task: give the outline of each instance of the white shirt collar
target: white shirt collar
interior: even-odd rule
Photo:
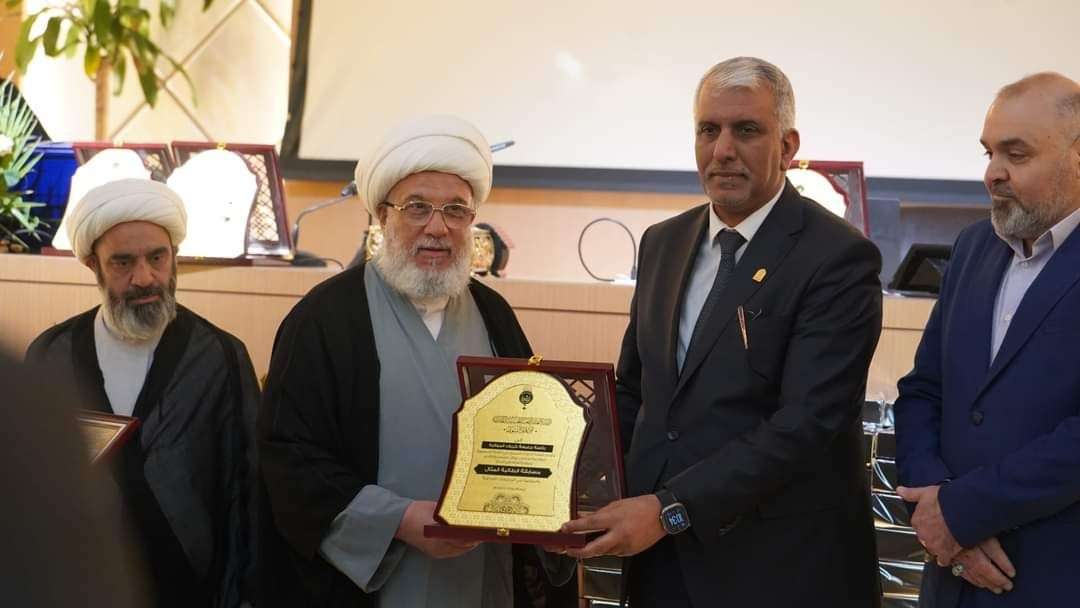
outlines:
[[[449,296],[438,296],[438,297],[414,299],[410,297],[409,299],[412,304],[422,316],[428,315],[444,311],[448,305],[449,300]]]
[[[1080,224],[1080,208],[1078,208],[1041,235],[1032,243],[1032,253],[1029,257],[1024,255],[1023,240],[1013,237],[999,237],[1013,250],[1017,258],[1024,260],[1037,255],[1048,249],[1054,253]]]
[[[727,229],[734,229],[745,239],[746,243],[750,242],[783,193],[786,183],[786,179],[776,194],[768,202],[752,213],[734,227],[729,226],[718,217],[712,204],[709,204],[709,234],[710,242],[714,241],[719,231]]]
[[[440,297],[427,298],[409,299],[411,303],[417,310],[424,324],[433,338],[437,340],[442,328],[445,312],[449,302],[449,296],[438,296]]]

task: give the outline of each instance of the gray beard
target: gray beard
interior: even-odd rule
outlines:
[[[1002,238],[1009,238],[1025,240],[1035,240],[1055,225],[1063,218],[1062,211],[1067,205],[1064,200],[1056,200],[1046,203],[1033,203],[1023,206],[1015,199],[996,198],[992,200],[991,219],[995,232]]]
[[[415,242],[412,250],[408,250],[388,223],[384,228],[384,238],[382,247],[373,261],[384,279],[392,288],[413,300],[458,296],[467,288],[470,278],[472,246],[458,248],[454,253],[449,267],[444,270],[429,268],[421,268],[414,263],[413,257],[420,246],[445,245],[429,237],[422,237]]]
[[[146,304],[129,305],[123,297],[114,297],[99,280],[99,291],[102,297],[102,312],[106,326],[124,340],[135,342],[144,342],[161,335],[165,329],[176,317],[176,306],[175,293],[176,279],[175,274],[170,280],[169,289],[164,290],[160,300]]]
[[[1022,206],[1017,198],[1008,196],[1014,193],[1007,189],[996,194],[992,191],[991,221],[996,234],[1003,239],[1009,238],[1033,241],[1043,235],[1071,212],[1072,206],[1067,199],[1068,164],[1064,163],[1052,178],[1055,183],[1050,200],[1025,202]]]

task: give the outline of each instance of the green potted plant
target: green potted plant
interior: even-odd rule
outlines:
[[[37,122],[26,103],[15,90],[9,78],[0,85],[0,177],[0,252],[23,252],[29,250],[33,241],[40,241],[43,234],[41,230],[43,222],[31,214],[31,209],[42,205],[25,199],[31,192],[16,190],[17,186],[40,159],[42,155],[34,153],[39,139],[33,134]]]
[[[143,0],[69,0],[60,5],[48,6],[24,17],[16,45],[15,62],[20,74],[24,72],[40,47],[48,57],[68,56],[73,57],[82,51],[84,72],[95,84],[95,139],[104,141],[108,138],[107,124],[110,76],[114,83],[113,96],[120,93],[129,69],[135,70],[144,98],[152,108],[164,81],[155,69],[159,59],[164,61],[191,83],[183,67],[151,40],[152,15],[143,5]],[[169,28],[176,13],[177,0],[158,0],[157,16],[162,27]],[[22,0],[3,0],[8,8],[22,8]],[[201,0],[204,11],[212,5],[213,0]],[[40,20],[46,23],[44,29],[35,26]]]

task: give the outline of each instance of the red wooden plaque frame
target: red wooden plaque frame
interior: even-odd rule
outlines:
[[[810,161],[797,159],[790,162],[789,169],[796,169],[802,168],[817,171],[825,177],[837,192],[843,195],[848,210],[845,214],[845,218],[869,237],[870,233],[866,182],[863,163],[859,161]]]
[[[96,142],[75,142],[71,145],[75,153],[77,164],[81,166],[98,153],[107,149],[127,149],[135,151],[142,160],[146,169],[151,171],[151,179],[164,182],[175,168],[176,164],[168,145],[163,143],[128,143],[116,144],[109,142]],[[160,169],[147,159],[157,157],[160,164]]]
[[[284,185],[276,148],[272,145],[177,141],[173,141],[172,147],[178,166],[184,164],[196,153],[212,149],[223,149],[238,153],[256,176],[259,188],[252,203],[252,211],[245,240],[245,255],[250,256],[266,256],[283,257],[291,254],[292,243],[286,215]],[[253,225],[256,221],[256,208],[260,206],[260,196],[270,198],[266,202],[272,209],[273,218],[269,221],[276,235],[272,238],[260,237]],[[259,162],[254,162],[249,156],[254,157]]]
[[[572,492],[571,517],[576,518],[580,510],[593,511],[624,496],[624,476],[619,429],[615,404],[613,366],[608,364],[541,360],[539,364],[531,365],[528,359],[469,357],[462,356],[457,363],[463,401],[471,398],[495,378],[512,371],[534,371],[549,374],[561,381],[575,401],[584,408],[588,425],[575,468]],[[533,544],[553,546],[582,547],[590,540],[586,535],[551,532],[504,530],[449,525],[436,515],[439,524],[425,526],[425,536],[470,541]],[[455,414],[447,474],[448,481],[457,455],[458,416]],[[448,488],[444,485],[436,511],[442,506]]]

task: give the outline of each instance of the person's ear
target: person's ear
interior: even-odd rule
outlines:
[[[800,133],[795,129],[791,129],[782,136],[782,163],[781,170],[787,170],[797,153],[800,147]]]

